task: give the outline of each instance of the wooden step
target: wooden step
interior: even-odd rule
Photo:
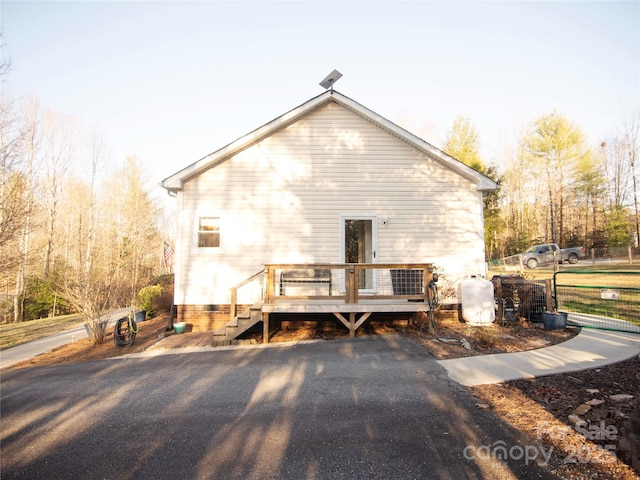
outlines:
[[[225,324],[224,326],[213,332],[214,345],[222,341],[223,343],[234,340],[240,335],[255,325],[262,320],[262,302],[258,302],[241,313]]]

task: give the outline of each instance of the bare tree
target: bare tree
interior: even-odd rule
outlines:
[[[47,112],[44,129],[45,155],[45,187],[48,194],[47,235],[46,247],[44,257],[44,264],[43,275],[45,279],[49,276],[53,259],[54,245],[58,215],[58,206],[63,188],[68,179],[68,174],[72,159],[76,149],[76,132],[75,127],[70,119],[58,116],[52,112]]]
[[[9,99],[2,98],[0,102],[0,247],[14,241],[22,227],[22,219],[24,212],[24,192],[25,188],[24,181],[25,174],[24,163],[24,154],[26,139],[26,133],[24,124],[14,110],[13,102]],[[3,255],[3,263],[0,267],[6,270],[5,259]]]
[[[87,154],[89,169],[89,180],[88,185],[78,181],[74,192],[70,192],[73,206],[79,207],[80,212],[85,212],[77,215],[77,225],[75,246],[77,250],[76,261],[68,262],[65,266],[66,273],[60,277],[58,288],[62,296],[73,305],[74,309],[83,315],[92,340],[94,344],[104,343],[106,336],[106,324],[103,320],[103,315],[111,303],[112,275],[109,265],[96,263],[96,256],[97,220],[101,214],[98,210],[98,173],[105,160],[105,151],[104,141],[96,132],[90,137]]]
[[[501,217],[505,227],[505,236],[502,240],[505,250],[504,255],[510,255],[521,252],[535,242],[541,239],[545,234],[547,218],[545,205],[539,203],[544,196],[541,190],[541,184],[537,181],[535,176],[530,174],[528,166],[521,158],[513,158],[502,176],[501,191]]]
[[[608,181],[607,197],[608,203],[608,214],[606,218],[609,230],[615,232],[619,244],[628,241],[628,231],[633,230],[633,242],[638,249],[640,242],[640,221],[638,191],[638,152],[640,148],[640,111],[629,117],[625,116],[622,129],[616,136],[608,141],[601,143],[601,147],[606,159],[605,166],[605,175]],[[632,225],[625,226],[633,216]],[[631,207],[633,213],[628,212]],[[626,235],[627,240],[623,240]]]
[[[636,248],[640,248],[640,220],[638,200],[638,165],[637,161],[640,148],[640,112],[638,111],[629,119],[625,118],[624,124],[623,143],[632,183],[632,189],[635,223],[635,244]]]
[[[20,241],[20,253],[19,266],[16,279],[16,294],[14,298],[14,321],[21,321],[23,317],[25,294],[26,294],[27,270],[30,263],[30,256],[31,250],[30,243],[30,239],[32,227],[32,215],[34,212],[34,206],[35,186],[34,175],[37,152],[39,148],[40,107],[38,99],[33,99],[28,102],[26,110],[25,146],[27,161],[27,181],[26,204],[23,220],[23,226]]]
[[[14,321],[22,321],[27,271],[31,256],[30,238],[35,201],[34,175],[39,138],[39,105],[37,99],[30,99],[23,110],[16,110],[11,99],[3,99],[0,103],[0,221],[0,269],[4,272],[13,272],[15,276],[14,303]]]
[[[98,133],[94,132],[91,137],[90,142],[90,189],[88,211],[88,224],[87,241],[84,264],[85,264],[85,270],[90,271],[93,267],[95,242],[96,238],[97,204],[97,188],[98,174],[104,160],[105,143],[104,140]]]
[[[138,158],[132,157],[127,157],[124,167],[118,172],[116,177],[120,187],[117,203],[118,222],[120,245],[120,257],[123,262],[121,266],[122,273],[126,276],[131,301],[134,302],[138,291],[151,276],[155,266],[160,265],[161,241],[157,226],[159,218],[159,210],[151,199],[144,173],[144,167]],[[148,248],[153,245],[157,246],[155,251]]]
[[[107,330],[106,329],[106,323],[102,319],[103,314],[107,311],[110,301],[110,286],[107,279],[93,273],[88,274],[83,270],[79,272],[72,269],[68,269],[63,276],[64,281],[59,284],[58,288],[62,296],[73,306],[74,310],[82,314],[90,334],[91,339],[94,344],[101,344],[105,342]]]
[[[599,234],[603,229],[606,218],[603,203],[605,197],[606,187],[603,156],[595,152],[588,152],[577,160],[572,176],[571,190],[569,197],[572,202],[573,212],[573,226],[575,232],[579,231],[590,244],[596,246]]]
[[[159,212],[144,177],[145,168],[140,161],[130,158],[122,169],[106,184],[100,174],[108,165],[104,140],[97,133],[85,141],[73,121],[49,111],[43,112],[34,100],[25,108],[16,109],[14,103],[4,96],[0,102],[0,272],[7,294],[11,285],[13,294],[11,305],[15,320],[21,321],[29,305],[29,283],[32,277],[50,287],[57,287],[56,293],[73,309],[84,315],[95,342],[103,341],[104,328],[101,317],[105,309],[130,305],[135,301],[139,289],[162,269],[162,241],[158,232]],[[3,318],[11,308],[3,300]]]
[[[9,73],[11,67],[11,63],[10,59],[6,59],[2,56],[0,59],[0,97],[4,96],[1,88],[2,82],[2,77]],[[0,30],[0,51],[4,51],[4,42],[2,33]]]
[[[628,204],[629,182],[631,175],[628,164],[625,159],[625,152],[624,143],[619,135],[609,141],[605,141],[601,142],[601,147],[605,157],[605,175],[608,181],[607,195],[609,211],[618,208],[623,208]]]

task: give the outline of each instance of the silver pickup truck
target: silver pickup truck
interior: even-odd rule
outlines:
[[[547,263],[551,263],[557,260],[560,264],[567,260],[571,264],[576,264],[579,259],[586,258],[586,252],[584,247],[575,247],[560,249],[557,244],[554,243],[550,244],[545,244],[535,245],[528,249],[522,256],[522,261],[528,268],[532,269],[536,268],[539,264]]]

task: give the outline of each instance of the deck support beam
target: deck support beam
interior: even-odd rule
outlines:
[[[262,311],[263,331],[263,344],[268,344],[269,342],[269,314],[270,313]]]
[[[349,329],[350,333],[350,338],[355,338],[355,332],[370,316],[374,312],[364,312],[356,322],[356,312],[350,312],[348,321],[341,313],[337,312],[332,312],[345,327]]]
[[[331,312],[342,322],[345,327],[349,329],[350,327],[349,323],[346,319],[341,313],[337,312]]]
[[[373,312],[365,312],[358,320],[355,324],[355,329],[357,330],[369,317]]]

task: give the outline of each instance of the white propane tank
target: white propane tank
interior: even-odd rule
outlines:
[[[464,321],[473,326],[479,326],[488,325],[495,321],[494,287],[492,282],[486,279],[473,277],[466,279],[461,282],[461,296],[462,316]]]

